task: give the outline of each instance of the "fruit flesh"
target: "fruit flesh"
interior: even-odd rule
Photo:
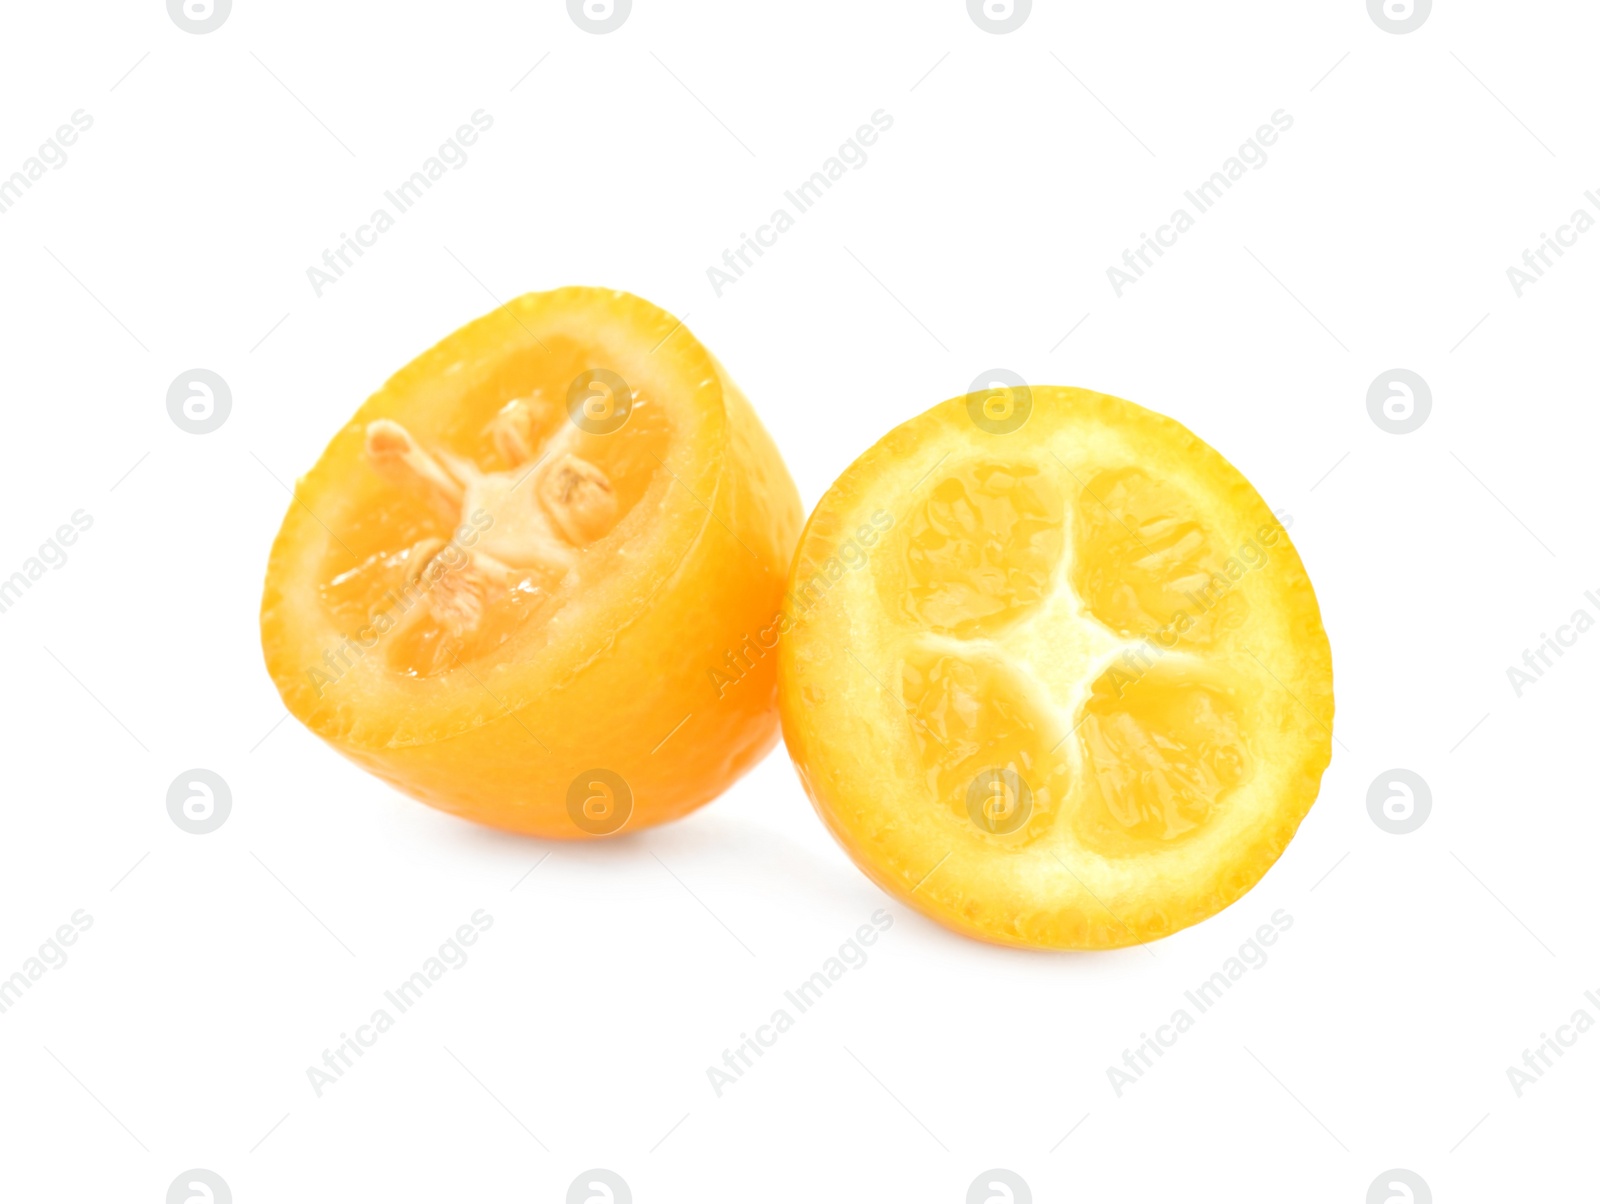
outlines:
[[[721,366],[672,316],[625,292],[566,289],[517,299],[455,333],[405,368],[363,406],[301,482],[273,549],[262,606],[263,645],[269,669],[290,711],[337,750],[414,797],[495,827],[560,838],[608,835],[676,817],[711,799],[764,754],[776,738],[774,658],[759,657],[731,688],[715,678],[727,652],[772,619],[799,525],[798,496],[771,440]],[[595,769],[619,776],[630,814],[619,829],[575,822],[568,798]]]
[[[1074,389],[1033,388],[1028,421],[1008,434],[991,433],[973,420],[968,397],[951,400],[897,429],[850,467],[819,504],[802,539],[790,585],[815,577],[872,512],[894,516],[859,570],[843,573],[820,602],[799,614],[780,651],[780,696],[786,740],[819,813],[858,864],[883,887],[958,931],[999,943],[1044,948],[1101,948],[1154,939],[1211,915],[1249,889],[1278,857],[1314,798],[1331,746],[1331,660],[1312,589],[1284,528],[1232,465],[1175,422],[1118,399]]]

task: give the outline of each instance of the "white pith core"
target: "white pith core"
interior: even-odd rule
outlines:
[[[618,500],[609,478],[600,468],[574,453],[579,432],[569,422],[560,422],[553,433],[541,436],[529,398],[509,402],[491,423],[490,434],[509,469],[486,473],[468,458],[425,448],[401,423],[379,418],[366,425],[365,452],[373,468],[392,485],[426,498],[456,532],[475,532],[470,548],[459,536],[448,564],[438,558],[449,545],[442,538],[421,539],[404,558],[408,580],[427,578],[426,605],[411,612],[411,621],[425,613],[455,637],[471,633],[483,621],[488,587],[525,588],[530,578],[543,590],[576,585],[581,551],[610,530],[617,518]]]

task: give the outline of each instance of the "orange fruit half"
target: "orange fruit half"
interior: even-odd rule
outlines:
[[[485,824],[548,837],[600,837],[678,817],[716,796],[776,742],[775,618],[800,522],[798,495],[779,454],[748,403],[710,353],[673,316],[626,292],[570,288],[521,297],[462,328],[405,367],[359,409],[300,482],[271,553],[260,617],[266,663],[289,711],[338,751],[415,798]]]
[[[1093,949],[1150,941],[1210,916],[1248,891],[1280,855],[1315,798],[1330,752],[1333,705],[1330,652],[1313,590],[1284,526],[1234,466],[1177,422],[1117,398],[1075,388],[996,389],[946,401],[893,431],[851,465],[821,500],[804,531],[789,582],[789,629],[780,646],[780,702],[786,741],[819,814],[856,863],[883,888],[955,930],[993,942],[1023,947]]]

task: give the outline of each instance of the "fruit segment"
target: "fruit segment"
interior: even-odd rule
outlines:
[[[1189,595],[1204,589],[1224,559],[1213,545],[1212,533],[1198,521],[1195,507],[1171,484],[1134,467],[1101,472],[1079,491],[1075,510],[1077,546],[1080,550],[1072,585],[1090,612],[1110,629],[1123,637],[1152,637],[1169,629],[1181,611],[1194,623],[1184,634],[1188,644],[1208,641],[1222,614],[1194,602]],[[1237,623],[1243,595],[1229,594],[1219,599],[1221,610]]]
[[[905,534],[905,578],[885,577],[885,590],[897,596],[905,617],[929,630],[969,636],[996,630],[1043,598],[1062,543],[1060,503],[1053,490],[1039,481],[1037,468],[979,461],[941,477],[911,513]]]
[[[1204,827],[1231,791],[1247,779],[1251,759],[1238,707],[1227,691],[1191,681],[1157,679],[1153,673],[1120,689],[1110,679],[1102,679],[1084,710],[1080,730],[1084,788],[1076,833],[1079,840],[1109,855],[1127,855],[1160,842],[1177,840]]]
[[[290,711],[340,752],[418,799],[494,826],[553,837],[609,835],[679,816],[715,796],[769,749],[776,736],[774,658],[761,649],[732,676],[726,660],[776,615],[801,515],[794,484],[756,415],[713,357],[670,315],[626,293],[577,288],[521,297],[458,331],[395,375],[338,434],[298,488],[271,555],[262,607],[263,644],[269,670]],[[610,804],[596,812],[594,782],[604,782]]]
[[[902,696],[925,771],[924,784],[933,798],[940,800],[959,818],[970,818],[980,829],[997,836],[1020,831],[1019,843],[1043,831],[1044,823],[1015,827],[1017,782],[1029,782],[1032,810],[1048,809],[1054,800],[1053,758],[1036,708],[1025,695],[1025,688],[1001,661],[980,657],[963,657],[913,647],[903,661]]]
[[[1312,589],[1283,524],[1230,464],[1177,423],[1116,398],[1070,388],[1036,388],[1007,397],[1006,413],[1027,415],[1022,423],[984,421],[979,396],[950,400],[892,432],[848,469],[819,504],[804,533],[791,578],[795,620],[780,649],[780,692],[785,738],[820,815],[858,864],[882,886],[959,932],[1002,943],[1043,948],[1101,948],[1154,939],[1211,915],[1251,887],[1279,855],[1314,799],[1331,747],[1331,658]],[[876,546],[822,596],[803,601],[794,587],[841,560],[841,548],[875,514],[886,529]]]

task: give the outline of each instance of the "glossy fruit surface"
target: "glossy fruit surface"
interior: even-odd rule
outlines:
[[[946,401],[891,432],[847,469],[812,513],[790,576],[788,629],[780,648],[780,697],[786,741],[819,814],[856,863],[882,887],[953,929],[992,942],[1036,948],[1106,948],[1156,939],[1218,912],[1254,885],[1281,853],[1314,800],[1330,754],[1333,701],[1330,651],[1310,582],[1282,524],[1233,465],[1178,423],[1120,399],[1074,388],[999,389]]]
[[[403,368],[344,425],[298,487],[271,553],[260,619],[267,666],[290,712],[340,752],[415,798],[485,824],[554,838],[611,835],[677,817],[715,797],[776,741],[774,618],[801,519],[797,491],[765,429],[720,365],[673,316],[625,292],[571,288],[521,297],[462,328]]]

